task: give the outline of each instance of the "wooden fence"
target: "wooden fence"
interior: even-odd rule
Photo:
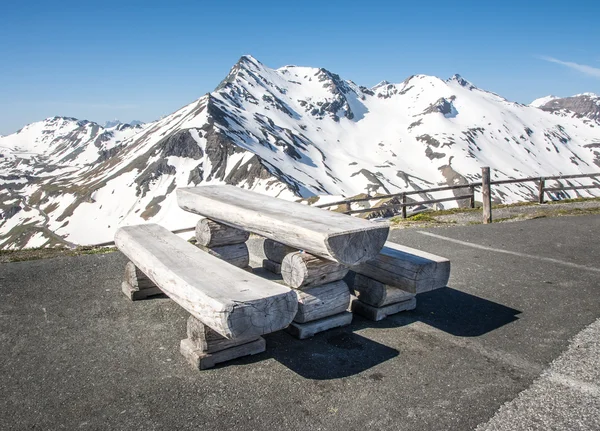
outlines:
[[[407,208],[417,206],[452,201],[469,200],[469,208],[475,208],[475,188],[481,188],[483,204],[483,222],[488,224],[492,222],[491,207],[491,186],[497,185],[538,182],[538,203],[542,204],[546,193],[570,190],[584,190],[600,188],[600,183],[589,185],[550,187],[546,187],[546,181],[556,181],[572,179],[600,177],[600,173],[533,177],[491,181],[490,167],[483,167],[482,172],[482,181],[465,184],[439,187],[422,190],[418,190],[399,193],[347,199],[315,206],[322,208],[328,208],[340,205],[396,198],[400,198],[401,203],[384,205],[378,207],[364,208],[345,211],[344,214],[351,214],[375,212],[400,209],[403,218],[407,218]],[[435,192],[460,190],[468,188],[468,193],[456,196],[437,199],[430,199],[422,201],[407,202],[407,198],[412,195],[427,194]]]

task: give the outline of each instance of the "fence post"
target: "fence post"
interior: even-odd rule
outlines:
[[[482,167],[482,190],[483,212],[483,223],[488,224],[492,222],[491,196],[490,173],[490,167]]]
[[[406,205],[407,201],[406,197],[406,193],[402,193],[401,199],[402,205],[403,203],[402,210],[402,218],[405,219],[407,218],[407,212]]]
[[[472,184],[469,188],[471,196],[470,201],[470,208],[475,208],[475,188]]]
[[[544,202],[544,194],[545,182],[545,178],[543,177],[541,177],[539,182],[538,189],[538,202],[539,204],[543,204]]]

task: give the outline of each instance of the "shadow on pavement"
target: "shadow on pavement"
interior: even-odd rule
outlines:
[[[298,340],[283,331],[265,336],[267,343],[267,351],[259,355],[243,358],[223,364],[223,366],[229,366],[235,363],[244,364],[262,361],[269,357],[274,359],[301,376],[308,379],[319,380],[337,379],[354,375],[369,369],[399,355],[397,350],[352,332],[354,325],[348,327],[333,329],[316,335],[310,339]]]
[[[283,331],[265,336],[268,346],[267,351],[257,356],[244,358],[224,364],[223,366],[230,366],[235,363],[244,364],[263,361],[267,357],[273,358],[304,378],[318,380],[336,379],[358,374],[399,355],[397,350],[352,332],[366,328],[392,328],[406,326],[419,321],[458,337],[477,337],[497,329],[518,319],[520,311],[470,294],[447,287],[419,295],[416,309],[391,316],[379,322],[373,322],[355,315],[352,323],[349,327],[334,329],[318,334],[308,340],[297,340]]]
[[[516,320],[521,311],[448,287],[417,295],[417,309],[390,316],[379,322],[374,322],[364,319],[353,321],[353,326],[357,329],[369,327],[377,327],[388,328],[405,326],[417,321],[425,323],[440,330],[459,337],[477,337],[497,329]]]
[[[407,314],[415,317],[415,319],[455,336],[466,337],[477,337],[497,329],[516,320],[521,311],[460,291],[448,287],[418,295],[417,300],[417,309]]]
[[[258,355],[242,358],[219,365],[228,366],[258,362],[270,357],[276,360],[304,378],[318,380],[336,379],[351,376],[362,372],[399,355],[399,351],[353,332],[364,328],[396,328],[410,325],[415,322],[422,322],[457,337],[478,337],[497,329],[516,320],[521,311],[448,287],[417,295],[417,309],[390,316],[379,322],[374,322],[355,315],[350,326],[327,331],[305,340],[299,340],[282,331],[265,336],[268,346],[267,351]]]

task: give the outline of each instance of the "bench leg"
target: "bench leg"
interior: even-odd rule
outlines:
[[[241,357],[261,353],[266,350],[266,341],[261,337],[250,339],[231,340],[225,338],[201,322],[193,316],[189,316],[187,323],[187,338],[181,341],[180,346],[180,351],[183,355],[193,367],[201,370],[211,368],[217,364]]]
[[[262,263],[262,267],[266,270],[277,275],[281,275],[281,264],[268,259],[263,259]]]
[[[373,321],[379,321],[391,315],[404,311],[412,310],[416,308],[416,296],[403,301],[380,307],[375,307],[367,304],[361,301],[357,298],[353,298],[351,305],[352,312],[362,316]]]
[[[335,328],[349,325],[352,321],[352,313],[345,311],[345,312],[304,323],[292,322],[286,329],[286,331],[296,338],[301,339],[309,338],[320,332]]]
[[[160,295],[164,293],[138,268],[132,262],[128,262],[125,267],[124,280],[122,284],[122,291],[131,301],[145,299],[151,296]]]

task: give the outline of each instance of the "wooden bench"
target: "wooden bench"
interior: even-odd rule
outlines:
[[[289,288],[264,279],[213,256],[173,234],[163,227],[153,224],[121,227],[115,234],[115,242],[120,251],[124,253],[138,269],[162,291],[191,314],[191,318],[188,322],[188,338],[182,341],[181,351],[192,363],[200,368],[207,368],[217,363],[240,356],[264,351],[265,343],[260,336],[286,328],[296,316],[298,306],[296,294]]]

